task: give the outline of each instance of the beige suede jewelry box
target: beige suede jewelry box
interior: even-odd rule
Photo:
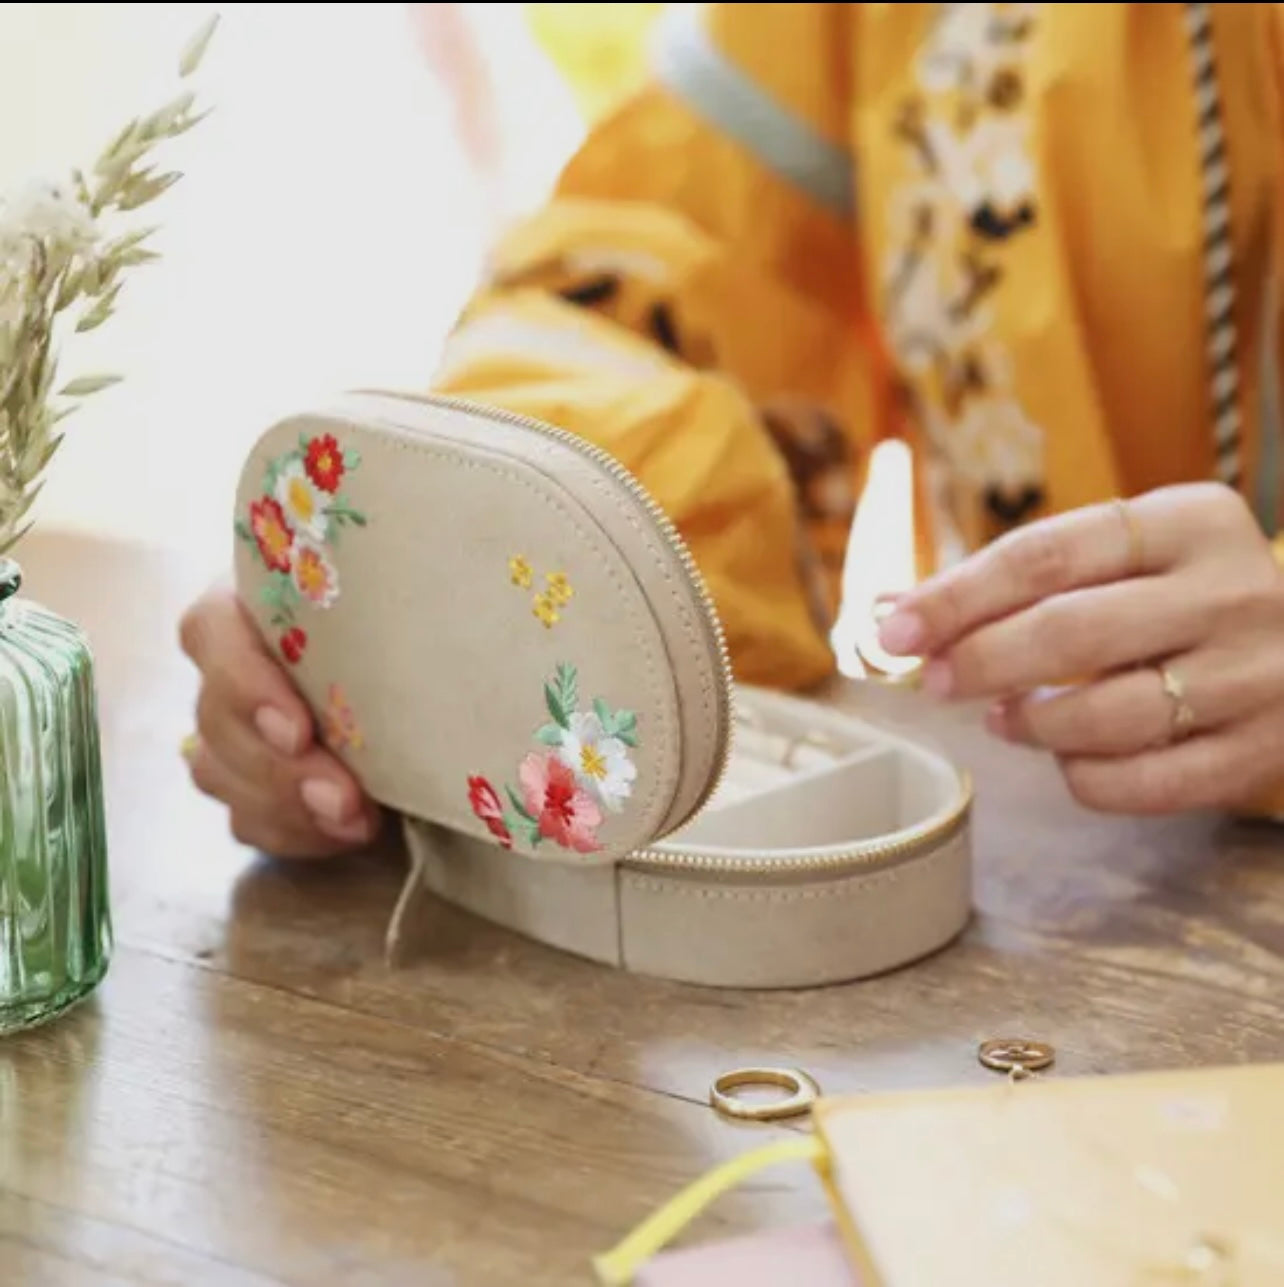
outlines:
[[[248,457],[236,499],[236,578],[245,605],[315,711],[325,739],[378,801],[403,817],[415,886],[555,948],[638,973],[721,987],[801,987],[855,979],[905,964],[948,944],[966,924],[971,906],[970,783],[952,764],[927,748],[816,703],[734,684],[717,615],[684,543],[640,485],[609,456],[552,427],[451,400],[358,392],[270,427]]]

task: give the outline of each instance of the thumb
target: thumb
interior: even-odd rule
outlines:
[[[238,722],[252,723],[267,741],[284,754],[299,754],[313,741],[313,716],[281,663],[268,651],[264,639],[233,589],[220,585],[204,593],[183,616],[179,638],[184,652],[204,676],[204,699]]]

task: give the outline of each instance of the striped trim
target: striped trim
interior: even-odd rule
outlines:
[[[753,155],[760,164],[834,214],[849,218],[855,208],[855,179],[852,158],[846,150],[830,142],[774,100],[718,50],[701,21],[701,5],[675,4],[660,21],[654,55],[654,71],[659,82],[694,111]]]
[[[1236,302],[1233,247],[1230,212],[1230,177],[1209,3],[1187,3],[1185,11],[1195,102],[1203,196],[1206,353],[1210,369],[1210,394],[1217,478],[1237,490],[1242,484],[1242,415],[1239,403],[1240,385],[1238,363],[1239,338],[1234,314]]]

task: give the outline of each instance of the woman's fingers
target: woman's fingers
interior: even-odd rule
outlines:
[[[975,629],[1052,597],[1112,582],[1128,582],[1173,570],[1227,546],[1262,544],[1244,502],[1226,487],[1209,483],[1159,489],[1129,501],[1114,501],[1083,507],[1019,528],[903,596],[896,611],[881,623],[881,645],[894,655],[939,655]]]
[[[278,757],[268,762],[265,771],[246,773],[240,764],[226,762],[210,744],[199,738],[188,757],[192,782],[207,795],[227,805],[233,836],[241,843],[278,857],[321,857],[371,842],[377,834],[383,817],[377,806],[364,797],[349,775],[329,754],[318,747],[296,758]]]
[[[979,627],[944,654],[932,660],[923,673],[923,684],[930,695],[964,700],[1002,696],[1080,680],[1194,647],[1208,628],[1198,595],[1184,593],[1178,575],[1117,583],[1055,596],[993,623]]]
[[[1280,762],[1284,762],[1284,711],[1277,705],[1260,712],[1254,719],[1127,757],[1074,756],[1061,758],[1061,768],[1072,794],[1084,806],[1104,813],[1150,815],[1223,807],[1249,800],[1278,780]]]
[[[923,655],[939,654],[979,627],[1059,594],[1136,576],[1144,569],[1136,565],[1142,543],[1136,518],[1114,503],[1079,509],[1015,531],[902,597],[895,611],[882,622],[880,640],[889,653]]]

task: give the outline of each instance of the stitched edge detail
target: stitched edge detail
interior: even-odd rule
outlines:
[[[560,499],[544,491],[514,467],[468,455],[463,443],[455,453],[416,438],[413,430],[392,423],[375,414],[363,421],[345,412],[328,410],[319,414],[290,417],[263,436],[254,453],[255,459],[269,450],[280,435],[288,436],[302,420],[342,421],[345,433],[363,441],[437,461],[451,467],[486,472],[520,485],[551,509],[556,510],[599,561],[613,587],[627,604],[626,612],[631,624],[632,632],[645,657],[649,711],[661,729],[666,725],[655,650],[639,626],[640,610],[618,571],[577,517]],[[644,792],[636,817],[652,832],[668,814],[668,805],[656,806],[659,784],[654,777]],[[667,748],[678,763],[678,771],[674,776],[674,794],[681,777],[680,736],[675,735],[671,725]],[[675,722],[680,725],[676,688],[673,684]],[[372,425],[381,426],[387,432],[379,433]],[[624,561],[612,544],[612,551]],[[652,621],[658,635],[659,626]],[[404,594],[395,597],[404,601]]]
[[[632,530],[662,580],[679,617],[684,634],[695,656],[704,653],[703,631],[697,626],[690,596],[680,589],[667,552],[660,546],[634,509],[631,497],[625,510],[619,506],[620,497],[586,460],[567,447],[566,451],[580,468],[580,473],[586,481]],[[699,718],[688,719],[678,700],[677,723],[686,737],[696,742],[707,775],[714,771],[715,689],[721,678],[718,660],[709,657],[699,670]],[[399,399],[395,394],[372,393],[349,395],[378,403],[389,403],[401,407],[418,407],[426,413],[438,412],[444,414],[445,409],[415,400]],[[674,808],[684,779],[684,763],[680,737],[678,752],[679,769],[672,802],[657,826],[662,825]],[[532,437],[531,446],[539,448],[539,454],[553,456],[558,444]],[[415,430],[396,425],[394,420],[379,418],[381,423],[398,435],[413,435]],[[668,647],[661,615],[656,613],[657,630]],[[484,406],[478,406],[476,415],[489,421]],[[675,690],[679,689],[676,667],[669,666],[675,680]],[[508,427],[503,422],[491,421],[498,428]]]
[[[957,864],[970,868],[972,859],[970,826],[954,838],[927,854],[898,863],[895,867],[867,872],[804,886],[779,887],[765,890],[737,888],[637,875],[625,868],[620,869],[619,880],[640,892],[701,900],[789,903],[831,899],[837,901],[854,899],[910,878],[924,878],[940,866]]]

